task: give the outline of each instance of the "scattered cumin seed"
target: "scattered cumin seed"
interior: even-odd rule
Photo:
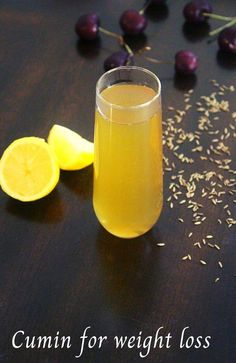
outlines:
[[[212,248],[216,247],[212,244],[210,243],[209,243],[207,245]]]
[[[202,260],[200,260],[200,262],[202,265],[206,265],[208,263],[206,261]]]
[[[218,261],[218,264],[222,270],[223,266],[223,265],[221,261]]]
[[[236,138],[236,112],[229,112],[230,106],[229,102],[222,97],[230,91],[235,92],[235,87],[222,85],[213,80],[212,83],[217,89],[212,94],[200,97],[200,101],[190,106],[190,92],[184,93],[184,105],[182,111],[173,107],[169,107],[169,110],[174,112],[173,116],[164,121],[163,143],[170,150],[168,150],[176,160],[174,167],[172,160],[164,156],[165,170],[170,172],[170,181],[169,187],[171,194],[167,200],[170,208],[174,208],[179,205],[183,205],[193,215],[192,222],[195,225],[201,225],[208,217],[205,213],[205,206],[198,204],[198,197],[204,198],[204,202],[211,203],[215,207],[221,206],[225,209],[226,215],[224,219],[216,218],[216,223],[220,224],[224,224],[229,228],[236,224],[236,219],[232,218],[231,203],[236,203],[236,178],[230,178],[236,175],[236,171],[231,167],[233,151],[227,144],[232,138]],[[182,123],[184,115],[188,115],[188,110],[193,107],[200,112],[195,130],[190,132],[185,130]],[[206,169],[202,169],[188,173],[187,167],[183,170],[179,170],[180,161],[185,164],[192,164],[197,160],[201,163],[201,160],[206,161],[208,165]],[[201,248],[203,244],[215,249],[220,250],[220,245],[207,242],[214,238],[210,233],[200,242],[193,243],[196,247]],[[221,116],[225,118],[222,112],[228,112],[227,119],[227,126],[225,122],[223,127],[217,128],[218,121],[221,121]],[[202,136],[205,134],[208,138],[208,143],[202,146]],[[225,204],[227,200],[226,197],[230,198],[233,196],[229,204]],[[178,218],[179,222],[184,223],[183,218]],[[191,232],[188,235],[189,238],[194,234]],[[200,213],[200,208],[202,209],[204,213]],[[190,143],[190,148],[185,147]],[[189,150],[190,155],[187,155],[187,150]],[[187,255],[188,259],[192,255]],[[174,200],[178,201],[175,205]],[[210,169],[214,167],[214,171]]]
[[[214,282],[217,283],[220,279],[221,278],[217,277]]]

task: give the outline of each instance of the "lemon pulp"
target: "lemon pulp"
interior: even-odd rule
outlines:
[[[56,157],[52,148],[43,139],[35,137],[25,137],[16,140],[8,146],[8,147],[4,152],[0,164],[0,181],[3,191],[10,196],[21,201],[31,201],[39,199],[50,193],[55,187],[59,179],[60,169]]]

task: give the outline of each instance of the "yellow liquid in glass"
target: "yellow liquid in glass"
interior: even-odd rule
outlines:
[[[136,106],[151,101],[156,94],[154,90],[146,86],[121,83],[104,89],[101,94],[102,98],[111,103],[122,107],[118,108],[107,108],[104,115],[100,109],[96,109],[95,132],[94,190],[93,202],[96,215],[104,228],[114,235],[125,238],[131,238],[141,235],[150,229],[159,217],[162,207],[163,195],[162,150],[161,108],[160,103],[155,108],[155,113],[151,113],[149,106],[127,109],[123,107]]]

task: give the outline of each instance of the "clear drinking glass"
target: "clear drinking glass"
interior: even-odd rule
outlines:
[[[155,224],[161,212],[163,200],[162,140],[162,130],[161,85],[157,76],[149,70],[134,66],[126,66],[116,68],[107,72],[101,76],[96,85],[96,101],[95,134],[94,186],[93,193],[93,203],[96,216],[105,229],[114,235],[124,238],[132,238],[144,234]]]

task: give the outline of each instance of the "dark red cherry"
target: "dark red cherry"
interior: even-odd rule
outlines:
[[[186,4],[183,10],[183,14],[186,20],[191,23],[201,23],[203,22],[208,18],[202,14],[205,13],[212,13],[212,7],[208,0],[195,0]]]
[[[128,10],[127,10],[121,15],[120,20],[120,25],[125,34],[130,35],[137,35],[143,32],[145,29],[147,25],[147,20],[145,16],[141,14],[136,10],[132,9]]]
[[[89,40],[93,40],[97,38],[99,33],[99,27],[100,21],[98,16],[94,13],[89,13],[91,14],[85,14],[79,17],[79,18],[75,26],[75,30],[81,39],[91,41]]]
[[[194,73],[198,66],[198,59],[196,55],[190,51],[182,50],[175,54],[175,68],[177,73],[184,74],[186,75]]]
[[[235,53],[236,55],[236,27],[229,27],[221,31],[218,37],[218,44],[221,50],[232,53]]]
[[[118,51],[113,53],[105,59],[104,63],[104,67],[105,71],[121,66],[125,66],[127,63],[129,59],[129,55],[126,51],[122,50]]]

